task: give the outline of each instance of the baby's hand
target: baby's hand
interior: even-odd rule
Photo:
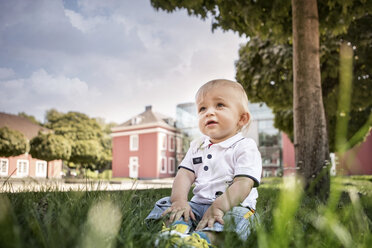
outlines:
[[[223,219],[224,213],[222,210],[216,207],[212,204],[207,210],[204,215],[202,219],[196,228],[197,231],[203,229],[203,228],[209,226],[211,229],[216,221],[223,225],[224,223]]]
[[[192,220],[195,220],[195,217],[190,206],[187,201],[175,201],[174,203],[173,201],[171,206],[163,212],[162,216],[164,216],[170,213],[169,220],[168,218],[169,223],[173,223],[175,221],[179,219],[183,216],[186,223],[187,221],[188,223],[190,216]]]

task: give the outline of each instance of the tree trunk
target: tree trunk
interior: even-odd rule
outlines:
[[[318,197],[323,200],[327,199],[329,192],[330,184],[328,163],[329,165],[329,157],[328,140],[325,115],[322,96],[319,53],[319,37],[317,0],[292,0],[293,50],[293,62],[294,88],[293,92],[294,130],[295,159],[299,174],[303,177],[306,191],[310,195]]]

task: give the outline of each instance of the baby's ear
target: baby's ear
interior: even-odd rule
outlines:
[[[243,112],[240,116],[240,119],[238,124],[242,127],[248,123],[250,119],[250,114],[246,112],[244,114]]]

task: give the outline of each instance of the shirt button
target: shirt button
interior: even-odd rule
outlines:
[[[208,171],[208,166],[204,166],[204,170],[207,171]]]
[[[212,157],[211,153],[210,155],[209,153],[207,156],[208,159],[211,159]]]
[[[223,192],[219,191],[215,193],[216,198],[217,197],[223,194]]]

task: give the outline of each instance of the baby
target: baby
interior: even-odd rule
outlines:
[[[228,230],[227,226],[224,231],[234,231],[243,239],[247,238],[254,216],[258,194],[257,188],[260,182],[262,168],[261,157],[254,140],[242,136],[241,131],[249,126],[251,118],[248,108],[248,98],[243,88],[239,83],[222,79],[217,79],[204,84],[198,91],[196,95],[196,102],[199,119],[199,129],[205,136],[192,142],[186,155],[181,163],[173,184],[171,196],[163,198],[157,201],[154,208],[146,219],[159,219],[166,216],[166,225],[161,232],[162,236],[169,236],[169,242],[174,246],[189,245],[195,247],[207,247],[217,242],[218,234],[224,230],[225,221],[233,221],[234,230]],[[188,194],[192,184],[195,184],[192,200],[188,202]]]

